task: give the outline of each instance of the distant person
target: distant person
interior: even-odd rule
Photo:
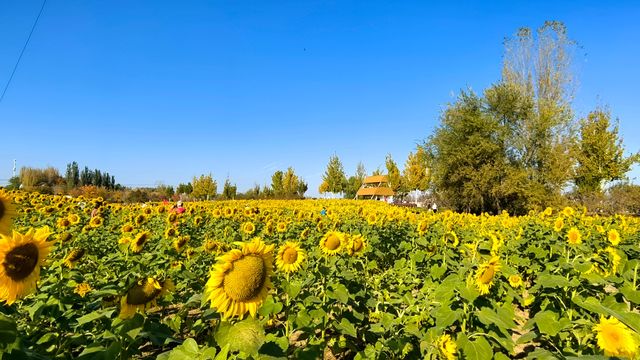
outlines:
[[[95,217],[99,214],[99,210],[100,204],[98,203],[96,203],[93,208],[91,214],[91,218]]]
[[[323,207],[320,212],[321,217],[322,216],[326,216],[327,215],[327,211],[325,207]]]
[[[177,214],[181,214],[185,212],[185,208],[183,207],[183,203],[182,201],[178,201],[174,207],[172,207],[171,211],[177,213]]]
[[[437,206],[435,202],[434,202],[431,207],[431,209],[434,213],[437,212]]]

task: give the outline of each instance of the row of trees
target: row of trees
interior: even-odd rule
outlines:
[[[194,199],[203,200],[220,199],[224,200],[235,199],[302,199],[308,188],[307,183],[297,175],[291,166],[286,171],[278,170],[273,173],[271,177],[271,184],[261,187],[256,184],[255,186],[244,193],[238,193],[236,185],[231,183],[229,178],[226,179],[221,193],[218,195],[218,188],[216,180],[212,177],[211,173],[193,178],[191,182],[179,184],[175,190],[175,194],[186,196]],[[168,197],[174,196],[173,187],[162,185],[163,189]]]
[[[389,184],[393,191],[401,197],[403,197],[410,192],[415,191],[423,192],[428,190],[430,185],[429,166],[429,159],[424,146],[417,146],[414,152],[410,152],[405,163],[403,170],[400,169],[395,161],[389,153],[385,160],[385,168]],[[361,186],[367,174],[366,170],[362,162],[358,163],[355,174],[347,177],[342,164],[338,156],[334,154],[330,158],[325,171],[322,177],[322,181],[318,189],[320,193],[327,193],[341,194],[346,198],[350,199],[355,198],[357,191]],[[381,169],[376,169],[371,175],[378,175],[382,174]]]
[[[455,102],[449,105],[441,116],[439,126],[424,144],[432,176],[432,189],[456,210],[474,212],[498,212],[502,210],[520,214],[532,209],[538,209],[558,204],[570,197],[584,202],[590,198],[600,196],[607,183],[623,179],[625,175],[640,158],[637,153],[625,157],[617,121],[612,123],[610,111],[599,108],[592,111],[584,118],[577,120],[571,107],[575,85],[572,57],[577,45],[568,38],[564,25],[558,22],[546,22],[535,34],[528,28],[521,29],[514,38],[506,39],[502,79],[479,95],[471,91],[462,91]]]
[[[68,189],[75,188],[81,186],[92,186],[103,187],[109,189],[115,189],[120,186],[115,180],[115,177],[107,172],[98,169],[90,170],[86,165],[81,172],[77,163],[74,161],[71,163],[67,164],[65,180]]]

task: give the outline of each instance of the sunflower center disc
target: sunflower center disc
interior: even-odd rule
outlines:
[[[267,272],[263,259],[259,256],[249,255],[233,262],[233,268],[224,276],[223,288],[225,292],[232,300],[241,301],[248,301],[258,296],[266,280]]]
[[[338,248],[340,245],[340,241],[339,237],[335,235],[330,235],[332,236],[329,236],[325,243],[326,248],[330,250],[334,250]]]
[[[482,274],[479,279],[479,281],[483,284],[488,284],[492,281],[495,271],[493,266],[489,266]]]
[[[28,277],[33,271],[37,265],[39,253],[36,245],[32,243],[28,243],[23,245],[22,245],[15,248],[6,254],[4,263],[3,264],[6,273],[13,281],[20,281]]]
[[[291,264],[295,263],[298,257],[298,252],[296,249],[288,247],[284,252],[282,257],[285,264]]]

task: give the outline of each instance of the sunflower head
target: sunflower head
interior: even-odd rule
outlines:
[[[419,234],[420,235],[424,235],[428,229],[428,222],[425,220],[423,220],[419,222],[417,227],[417,231]]]
[[[65,266],[69,268],[73,268],[76,262],[82,258],[85,254],[85,250],[81,248],[78,248],[73,250],[65,257],[64,262]]]
[[[31,229],[24,235],[14,231],[12,237],[0,233],[0,301],[4,301],[8,304],[12,304],[15,300],[25,296],[34,290],[40,273],[40,269],[51,249],[52,244],[46,240],[50,234],[48,228],[44,228],[37,231]]]
[[[279,249],[276,258],[276,265],[278,269],[287,273],[293,272],[297,271],[300,267],[306,256],[304,250],[300,247],[298,243],[288,241],[283,245]]]
[[[286,232],[287,228],[287,223],[285,222],[279,222],[276,227],[276,229],[278,233],[282,233]]]
[[[76,285],[73,292],[79,295],[84,298],[85,297],[87,293],[91,292],[92,290],[91,286],[87,283],[81,283],[77,285]]]
[[[450,335],[444,334],[438,338],[437,342],[437,346],[440,353],[441,357],[447,360],[453,360],[457,359],[457,344],[452,340]]]
[[[134,228],[133,224],[129,223],[127,223],[123,225],[121,229],[123,233],[129,233],[133,231],[134,229]]]
[[[349,255],[354,256],[359,256],[363,254],[366,248],[366,240],[361,234],[357,234],[349,237],[347,247],[347,251]]]
[[[243,244],[241,249],[233,249],[220,257],[219,261],[211,271],[205,287],[205,299],[211,302],[211,307],[217,309],[224,319],[234,316],[243,317],[248,311],[253,318],[266,297],[271,285],[273,254],[274,245],[265,245],[260,238],[256,238],[252,241]]]
[[[342,250],[343,244],[345,241],[343,233],[336,231],[328,231],[323,237],[320,241],[320,246],[323,252],[328,255],[334,255],[338,253]]]
[[[481,294],[484,295],[488,293],[493,284],[493,281],[497,272],[500,270],[501,267],[498,256],[494,256],[487,262],[480,265],[476,272],[475,278],[475,282],[476,286]]]
[[[190,239],[191,238],[187,235],[183,236],[181,236],[176,238],[173,243],[173,246],[176,251],[180,253],[184,250],[186,245]]]
[[[582,243],[580,231],[577,228],[573,227],[568,231],[567,236],[567,242],[572,245],[577,245]]]
[[[560,232],[564,225],[564,220],[562,217],[558,217],[555,221],[554,223],[554,227],[553,228],[555,232]]]
[[[173,282],[169,279],[164,281],[160,281],[152,277],[147,277],[149,278],[139,280],[130,287],[125,295],[121,299],[121,309],[119,317],[124,319],[133,317],[137,311],[144,313],[147,309],[156,305],[156,300],[174,289]]]
[[[148,231],[144,231],[136,235],[136,236],[130,244],[131,251],[135,253],[139,253],[143,248],[145,244],[149,239],[151,235]]]
[[[255,231],[255,225],[251,222],[250,221],[248,222],[243,223],[242,228],[243,233],[248,235],[252,235]]]
[[[95,216],[90,220],[89,225],[89,226],[93,228],[97,228],[101,226],[103,224],[104,220],[101,216]]]
[[[614,246],[617,246],[620,242],[621,238],[619,233],[616,229],[612,229],[608,231],[607,236],[608,241]]]
[[[1,191],[0,192],[0,234],[9,234],[12,223],[12,219],[16,214],[15,207],[12,203],[9,195]]]
[[[523,281],[521,277],[518,275],[510,275],[508,279],[510,285],[515,288],[521,287],[523,285]]]
[[[636,334],[624,324],[614,317],[605,318],[601,317],[599,323],[592,328],[596,334],[597,342],[598,346],[603,350],[606,356],[629,358],[635,358],[638,353],[639,349],[638,335]]]

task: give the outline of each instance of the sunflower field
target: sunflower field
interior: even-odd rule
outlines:
[[[604,217],[589,215],[585,209],[549,209],[521,217],[429,212],[371,201],[321,200],[222,201],[185,203],[185,213],[174,212],[168,203],[108,204],[100,200],[4,191],[0,195],[0,359],[113,359],[146,358],[169,359],[469,359],[638,358],[640,354],[640,292],[637,285],[640,262],[640,218],[620,216]]]

